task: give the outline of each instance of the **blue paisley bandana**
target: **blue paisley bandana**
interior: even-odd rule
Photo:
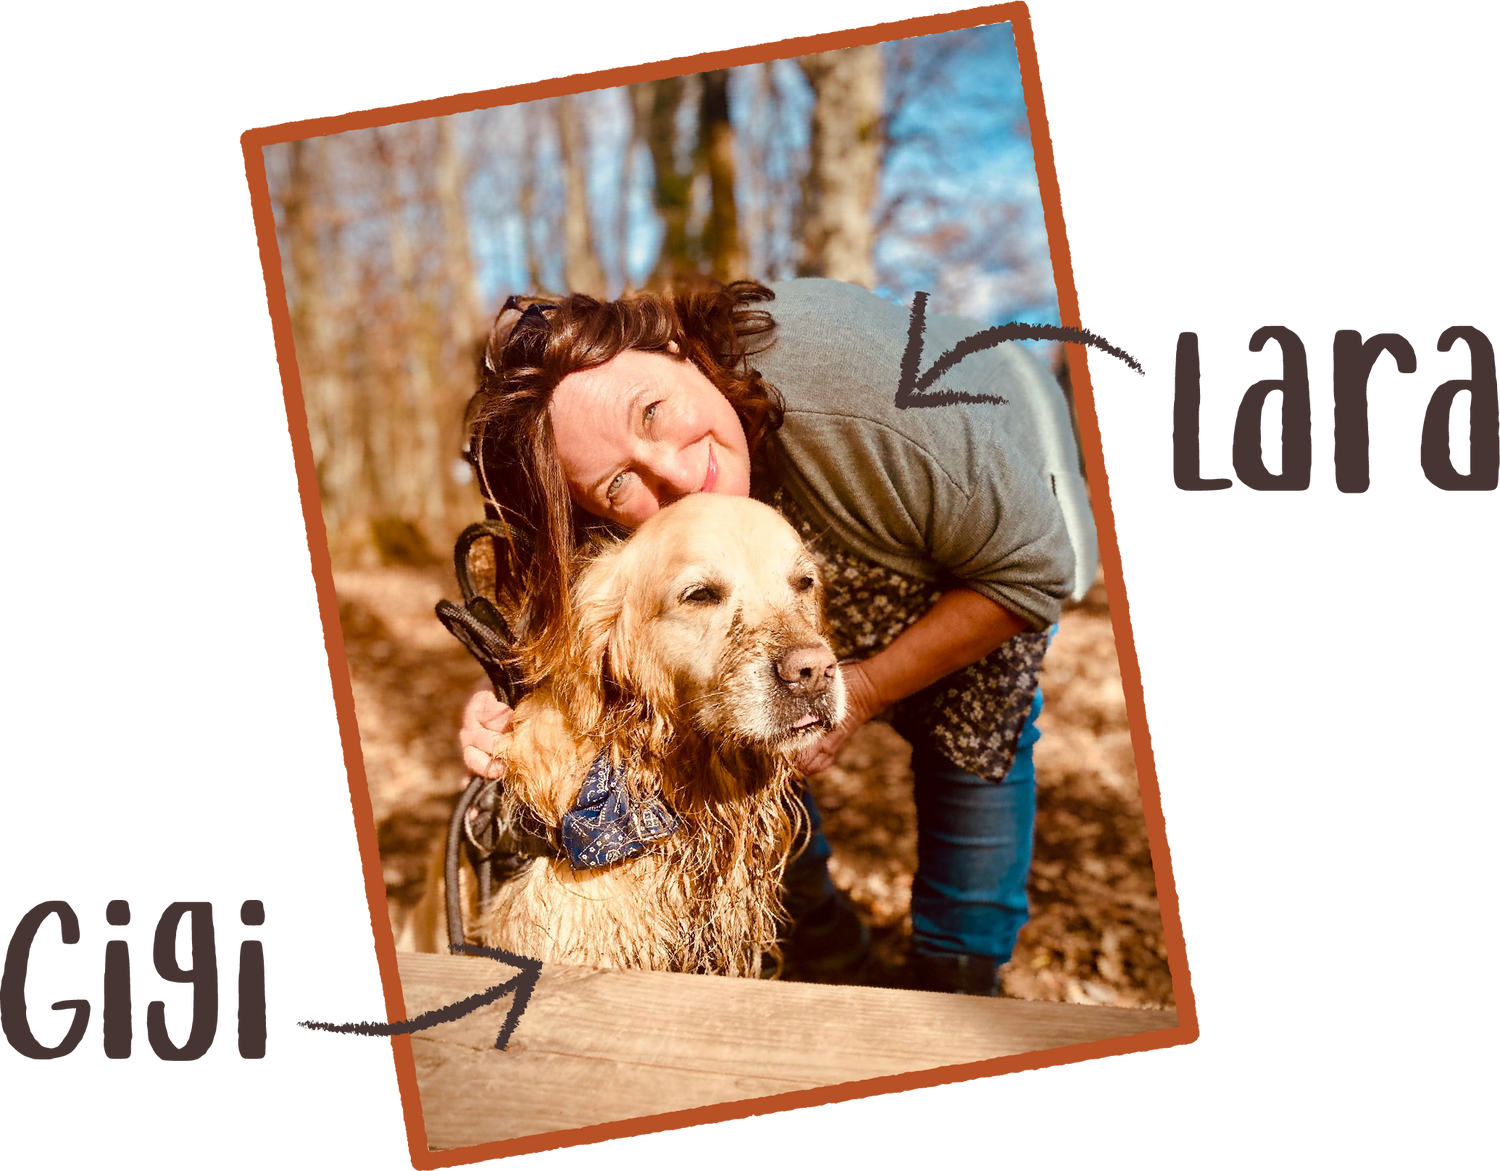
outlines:
[[[572,810],[563,816],[560,827],[563,843],[574,871],[597,868],[640,855],[649,843],[675,833],[679,821],[660,799],[652,797],[638,804],[628,795],[623,771],[613,768],[608,751],[603,751],[595,758]]]

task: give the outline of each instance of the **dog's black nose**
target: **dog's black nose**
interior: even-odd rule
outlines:
[[[788,689],[794,692],[810,695],[820,694],[827,689],[837,669],[837,661],[831,650],[825,646],[805,646],[786,651],[776,660],[776,670],[779,678]]]

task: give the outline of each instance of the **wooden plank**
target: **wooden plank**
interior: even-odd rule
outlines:
[[[504,1053],[492,1048],[510,1005],[510,998],[411,1037],[428,1143],[441,1150],[920,1070],[924,1070],[1176,1027],[1176,1013],[1004,1000],[871,988],[799,984],[548,964]],[[508,966],[476,958],[402,953],[398,959],[407,1010],[413,1016],[492,986],[515,974]]]

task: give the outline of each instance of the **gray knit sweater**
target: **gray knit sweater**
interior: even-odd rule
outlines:
[[[957,579],[1042,629],[1058,619],[1063,600],[1091,586],[1097,563],[1096,540],[1065,400],[1055,382],[1023,348],[1012,343],[969,356],[942,378],[940,387],[1001,395],[1009,403],[897,408],[895,402],[910,313],[857,286],[828,280],[806,279],[772,284],[776,299],[768,306],[777,324],[774,345],[752,363],[783,395],[787,415],[770,448],[774,474],[813,521],[825,526],[852,551],[890,569],[926,581]],[[959,341],[985,327],[974,321],[929,315],[920,370]]]

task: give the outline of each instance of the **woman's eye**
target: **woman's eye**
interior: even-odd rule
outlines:
[[[722,598],[721,593],[714,587],[705,585],[697,587],[684,594],[682,599],[683,603],[702,604],[717,604]]]
[[[623,487],[628,477],[628,472],[621,472],[610,482],[606,490],[606,499],[613,501]]]
[[[643,425],[649,427],[655,418],[660,402],[659,400],[647,405],[643,412]]]

